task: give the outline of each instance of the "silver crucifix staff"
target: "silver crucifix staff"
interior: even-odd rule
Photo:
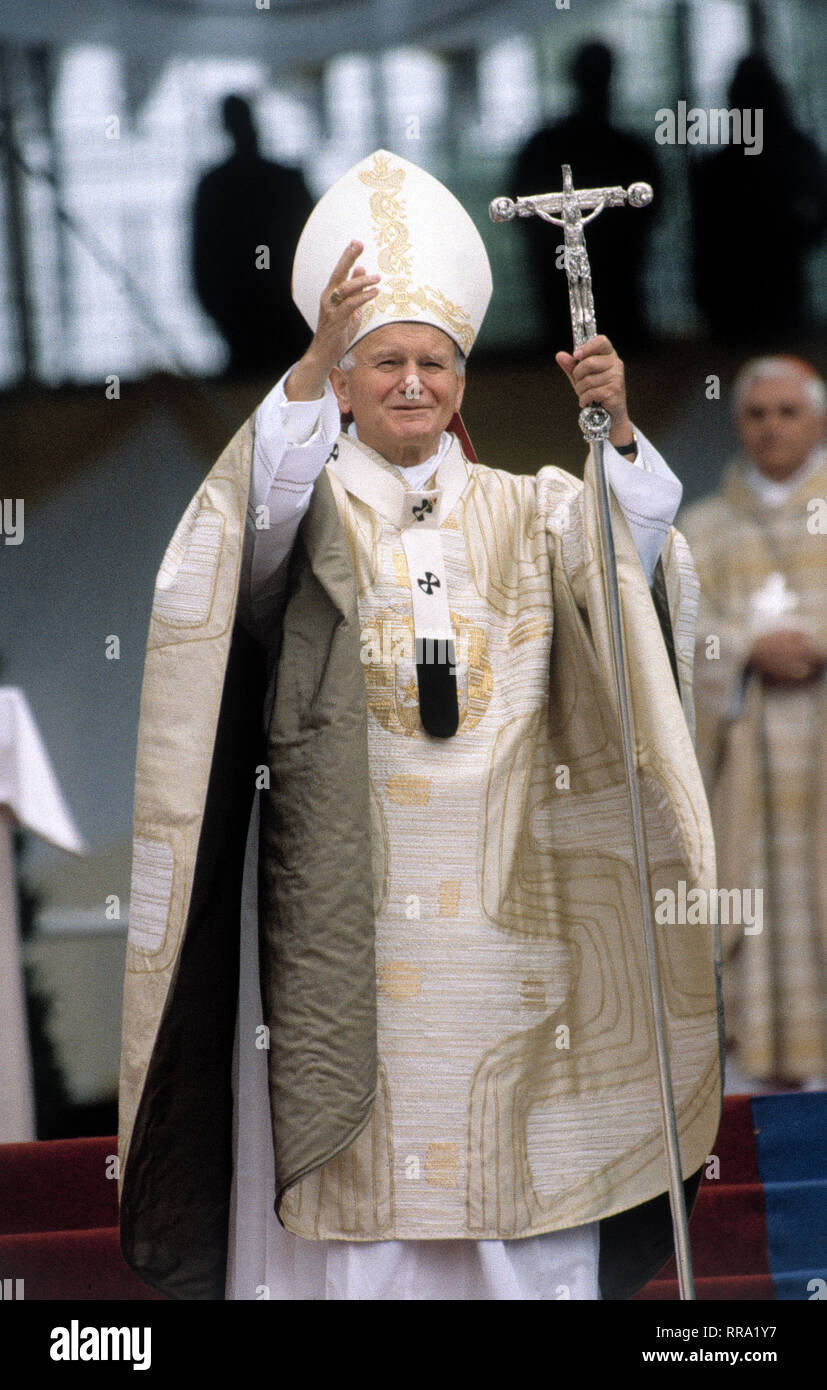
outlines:
[[[635,762],[635,743],[628,676],[626,665],[609,491],[603,447],[611,429],[611,417],[602,406],[587,406],[579,414],[579,425],[591,452],[597,487],[599,524],[606,596],[610,620],[611,642],[643,924],[660,1084],[662,1120],[668,1168],[670,1202],[680,1297],[686,1300],[695,1299],[676,1118],[671,1080],[662,990],[655,940],[644,818]],[[574,190],[570,165],[563,165],[563,192],[512,199],[500,198],[490,202],[490,217],[497,222],[534,215],[563,228],[574,347],[580,346],[597,334],[590,270],[583,227],[607,207],[629,205],[640,208],[649,204],[654,194],[647,183],[634,183],[626,190],[621,187]]]

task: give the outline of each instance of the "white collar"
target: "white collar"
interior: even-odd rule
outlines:
[[[441,435],[438,450],[428,459],[418,464],[402,468],[396,465],[391,465],[406,484],[409,490],[420,490],[440,465],[451,445],[453,436],[444,430]],[[355,421],[351,421],[347,428],[348,435],[358,441],[358,436]]]
[[[335,453],[327,465],[350,494],[358,498],[402,531],[414,524],[415,531],[438,529],[449,516],[464,490],[471,475],[471,466],[465,459],[457,436],[449,435],[449,446],[436,473],[433,490],[411,489],[404,471],[390,467],[379,453],[353,436],[340,436]],[[426,499],[429,504],[423,514],[421,505]]]
[[[823,464],[825,456],[823,446],[817,446],[809,456],[792,475],[782,481],[774,481],[762,473],[754,464],[747,462],[745,468],[745,480],[757,497],[766,505],[773,508],[783,505],[806,478],[818,470]]]

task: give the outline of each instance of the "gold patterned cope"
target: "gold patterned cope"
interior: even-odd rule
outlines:
[[[553,467],[524,478],[470,464],[455,440],[427,493],[432,499],[462,476],[454,504],[439,520],[458,660],[459,728],[452,740],[431,739],[419,724],[410,585],[399,526],[353,494],[329,468],[356,575],[368,702],[377,957],[379,1084],[372,1120],[351,1147],[286,1191],[278,1211],[287,1229],[309,1238],[507,1238],[565,1228],[632,1206],[665,1187],[659,1097],[622,763],[605,678],[608,631],[602,619],[592,491]],[[653,887],[712,882],[713,859],[707,814],[688,731],[633,543],[616,513]],[[660,946],[684,1173],[701,1166],[717,1128],[719,1085],[711,935],[706,929],[676,926],[662,935]],[[678,660],[687,687],[691,679],[694,573],[685,545],[674,531],[666,547]],[[342,435],[339,456],[361,473],[366,497],[391,471],[378,455]]]
[[[411,284],[411,246],[403,188],[406,176],[405,168],[392,164],[388,155],[380,152],[375,155],[373,166],[359,173],[359,179],[374,190],[369,200],[373,228],[379,250],[378,265],[385,280],[376,298],[362,308],[360,332],[364,331],[376,311],[383,313],[392,307],[395,318],[416,320],[417,316],[427,310],[441,320],[457,338],[464,354],[468,354],[474,342],[474,328],[467,313],[435,286]]]

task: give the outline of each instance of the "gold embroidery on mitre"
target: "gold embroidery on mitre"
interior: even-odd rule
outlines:
[[[379,993],[394,1001],[402,1001],[418,997],[421,992],[421,970],[418,966],[402,961],[394,961],[380,967],[377,974],[377,986]]]
[[[427,307],[452,329],[459,342],[462,351],[466,356],[473,345],[475,333],[468,315],[462,308],[451,301],[439,290],[431,286],[426,286],[427,298]]]
[[[400,193],[407,173],[404,169],[391,164],[387,156],[375,154],[372,169],[362,170],[358,176],[362,182],[375,190],[368,200],[378,252],[378,268],[388,276],[378,295],[361,310],[360,329],[364,329],[375,313],[386,314],[389,310],[395,320],[412,319],[428,310],[449,328],[464,354],[468,354],[474,342],[475,332],[469,316],[462,308],[450,300],[436,286],[411,286],[410,234],[406,221],[406,204]]]
[[[434,1142],[428,1144],[425,1165],[427,1183],[432,1186],[450,1188],[458,1186],[460,1158],[459,1147],[456,1143],[444,1143]]]
[[[423,289],[411,289],[409,281],[401,277],[395,277],[386,282],[386,287],[378,294],[370,307],[374,306],[383,313],[390,309],[398,319],[409,315],[414,307],[417,312],[421,312],[428,307],[428,301]]]
[[[371,169],[361,171],[358,177],[365,184],[375,189],[369,201],[379,253],[378,262],[380,270],[393,274],[410,275],[411,267],[409,256],[410,244],[408,229],[405,222],[406,210],[405,202],[399,195],[406,176],[404,168],[392,166],[387,156],[377,152]]]
[[[371,641],[363,646],[362,659],[364,665],[368,708],[387,731],[414,736],[422,733],[419,711],[418,685],[413,657],[415,648],[413,617],[386,609],[372,615],[370,625]],[[488,708],[493,692],[493,678],[485,631],[452,611],[449,618],[456,638],[455,654],[459,713],[459,728],[467,731],[476,727]]]

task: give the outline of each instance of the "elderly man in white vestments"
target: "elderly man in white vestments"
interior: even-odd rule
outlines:
[[[458,420],[466,361],[492,292],[487,256],[474,224],[446,188],[407,161],[379,150],[340,179],[312,213],[295,254],[293,292],[313,339],[219,461],[175,535],[158,578],[144,691],[136,789],[136,841],[122,1067],[122,1240],[128,1260],[153,1285],[176,1297],[226,1298],[531,1299],[627,1297],[670,1253],[657,1082],[595,527],[594,489],[551,467],[525,478],[476,464]],[[622,362],[604,336],[558,359],[581,404],[601,403],[613,416],[608,453],[653,882],[711,885],[715,868],[706,805],[690,739],[693,565],[672,524],[682,487],[627,414]],[[233,975],[228,916],[212,932],[207,881],[234,830],[209,810],[220,764],[233,777],[217,729],[229,724],[232,615],[265,658],[267,763],[259,765],[241,888],[240,975]],[[662,938],[678,1123],[688,1185],[712,1146],[719,1113],[718,1027],[711,933],[677,927]],[[212,997],[222,963],[239,984],[231,1006]],[[351,928],[351,905],[367,883],[367,927]],[[353,783],[344,782],[339,758],[355,747]],[[187,1181],[184,1124],[199,1181]],[[211,1143],[221,1152],[215,1184],[207,1169]],[[365,1046],[347,1032],[361,1009]],[[213,1137],[202,1091],[213,1084]],[[217,1136],[231,1115],[232,1150]],[[225,1047],[235,1025],[232,1072]]]
[[[723,987],[728,1040],[727,1086],[733,1091],[827,1085],[827,682],[827,452],[827,390],[812,367],[800,359],[777,355],[748,361],[734,383],[733,400],[742,449],[715,494],[688,508],[681,520],[697,563],[702,587],[697,646],[696,685],[699,757],[710,795],[722,888],[749,896],[749,920],[731,920],[722,927],[725,951]]]

